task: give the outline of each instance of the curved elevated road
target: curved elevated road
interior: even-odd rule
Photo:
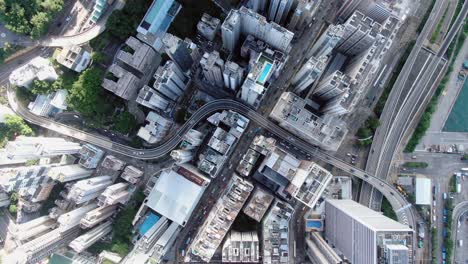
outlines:
[[[291,144],[313,155],[321,160],[345,171],[367,182],[384,194],[388,199],[397,213],[401,222],[413,226],[413,215],[411,210],[411,206],[401,194],[391,185],[385,181],[367,173],[333,156],[322,151],[317,147],[299,138],[285,130],[242,103],[229,99],[216,100],[206,104],[193,114],[190,118],[172,137],[162,144],[152,149],[139,149],[113,142],[107,138],[82,131],[72,127],[33,114],[19,104],[16,100],[14,91],[9,86],[8,91],[8,98],[10,105],[15,112],[29,122],[79,140],[84,141],[109,150],[131,157],[141,159],[153,159],[161,157],[167,154],[179,144],[185,134],[199,122],[203,120],[212,113],[223,110],[233,110],[245,116],[262,127],[268,130],[277,136],[286,140]]]

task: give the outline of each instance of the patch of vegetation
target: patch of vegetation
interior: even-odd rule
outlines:
[[[39,159],[32,159],[34,160],[29,160],[24,164],[27,166],[31,166],[38,165],[39,163]]]
[[[429,127],[431,118],[437,107],[438,100],[440,96],[444,90],[449,80],[450,75],[453,70],[453,66],[454,60],[451,60],[450,64],[444,76],[431,99],[424,112],[412,136],[406,146],[404,150],[406,152],[413,152],[420,141]],[[446,54],[451,54],[455,48],[455,57],[460,51],[468,33],[468,24],[465,24],[462,32],[456,41],[452,42]]]
[[[460,159],[464,160],[468,160],[468,154],[463,154],[462,158]]]
[[[444,239],[444,243],[446,250],[446,263],[451,263],[452,256],[453,254],[453,250],[454,244],[452,234],[452,222],[453,206],[452,199],[447,199],[445,203],[445,208],[447,211],[447,219],[445,225],[446,231],[446,235]]]
[[[177,2],[179,2],[182,6],[182,8],[169,28],[168,32],[177,36],[183,39],[187,37],[195,40],[197,30],[196,27],[204,12],[216,18],[220,18],[222,11],[213,1],[209,0],[181,0]]]
[[[453,15],[449,26],[449,31],[450,29],[453,25],[455,23],[456,19],[461,11],[462,8],[464,3],[464,0],[458,0],[457,3],[457,5],[455,11]]]
[[[442,17],[439,21],[436,27],[431,36],[430,41],[432,43],[434,43],[437,39],[440,33],[441,29],[443,25],[448,12],[450,7],[450,3],[449,2],[444,12]]]
[[[434,7],[436,1],[435,0],[431,0],[431,3],[429,7],[423,17],[417,29],[417,33],[420,33],[424,27],[430,15],[432,10]]]
[[[42,94],[49,94],[58,90],[59,89],[61,89],[61,82],[55,82],[57,81],[52,82],[43,80],[44,81],[38,80],[34,80],[30,88],[30,90],[33,94],[37,95]]]
[[[123,134],[127,134],[129,133],[136,127],[137,123],[135,117],[130,112],[126,111],[125,111],[121,113],[117,115],[116,114],[114,128],[118,131]]]
[[[17,99],[24,105],[28,103],[33,100],[34,100],[35,96],[32,92],[27,89],[23,87],[15,87],[15,94]]]
[[[28,0],[2,0],[0,3],[0,20],[4,23],[6,28],[16,33],[28,35],[34,38],[38,38],[48,31],[47,30],[55,15],[62,10],[64,4],[63,0],[38,0],[34,1]]]
[[[382,204],[381,209],[384,215],[396,221],[398,220],[397,217],[397,216],[390,203],[387,199],[388,198],[383,197],[382,202]]]
[[[450,192],[455,193],[456,191],[456,176],[454,175],[452,175],[449,180],[449,184]]]
[[[55,201],[56,200],[60,198],[60,193],[63,189],[64,188],[64,184],[62,183],[57,183],[52,189],[52,190],[50,194],[46,200],[42,203],[42,207],[40,209],[40,215],[47,215],[49,212],[49,210],[56,206]]]
[[[82,114],[86,116],[91,116],[96,115],[100,113],[101,97],[100,99],[101,84],[103,77],[103,71],[97,68],[90,68],[85,70],[73,84],[70,90],[68,91],[69,93],[67,100],[69,106]]]
[[[184,108],[180,108],[182,109],[177,110],[175,114],[174,119],[176,123],[183,123],[185,120],[187,114],[187,110]]]
[[[134,0],[130,3],[127,3],[122,10],[115,10],[109,17],[106,23],[106,28],[110,35],[115,38],[120,40],[124,40],[133,35],[136,29],[153,1],[145,0]]]
[[[11,45],[10,43],[4,43],[4,47],[0,49],[0,63],[2,63],[10,56],[19,50],[23,48],[20,46]]]
[[[428,166],[429,165],[425,162],[405,162],[403,165],[403,167],[408,168],[427,168]]]
[[[364,147],[368,146],[372,144],[372,137],[380,124],[380,122],[378,118],[374,117],[369,117],[365,122],[363,126],[357,131],[356,136],[359,138],[358,143],[359,146]]]
[[[100,64],[106,61],[106,58],[103,53],[102,53],[98,51],[93,51],[91,57],[93,62],[97,64]]]
[[[0,123],[0,147],[3,147],[6,143],[7,141],[12,140],[17,136],[21,135],[28,136],[33,136],[34,132],[31,127],[29,127],[26,123],[21,117],[14,115],[5,115],[5,121],[4,123]]]

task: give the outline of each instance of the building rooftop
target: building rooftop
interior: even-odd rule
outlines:
[[[327,199],[326,203],[330,204],[337,208],[337,209],[350,216],[357,221],[361,223],[366,226],[372,230],[377,231],[412,231],[412,229],[405,225],[404,225],[385,216],[381,213],[377,212],[351,200],[339,200]]]
[[[91,60],[91,53],[82,47],[76,45],[71,46],[66,46],[62,48],[60,52],[56,58],[57,62],[68,68],[73,70],[77,72],[80,72],[87,68]]]
[[[284,92],[281,96],[270,114],[270,117],[279,123],[283,127],[292,132],[296,132],[298,136],[311,143],[327,150],[336,151],[346,135],[348,130],[339,120],[328,118],[330,119],[323,119],[314,113],[305,100],[290,92]]]
[[[126,100],[130,99],[136,92],[139,87],[140,89],[140,79],[130,72],[125,70],[120,66],[114,63],[109,67],[108,72],[105,77],[102,83],[102,87],[120,97]]]
[[[241,178],[234,174],[228,184],[228,186],[216,203],[210,212],[191,243],[187,251],[188,253],[185,261],[195,261],[195,258],[199,258],[205,262],[209,262],[225,236],[253,189],[253,185],[249,182]]]
[[[206,179],[202,181],[193,181],[192,178],[199,179],[201,175],[197,175],[184,168],[177,171],[171,169],[163,171],[157,180],[147,199],[147,206],[162,215],[163,215],[182,226],[186,226],[185,225],[207,186],[203,184]]]
[[[433,199],[432,198],[432,183],[431,179],[428,178],[416,177],[415,192],[416,196],[415,203],[419,205],[431,205]]]
[[[11,84],[24,87],[29,87],[34,79],[52,81],[57,80],[58,76],[50,61],[48,59],[40,57],[35,57],[25,65],[18,68],[11,72],[9,76],[9,80]]]
[[[274,198],[274,196],[265,190],[261,188],[257,187],[252,194],[250,199],[247,204],[244,208],[243,211],[245,214],[258,222],[260,222],[268,209]]]

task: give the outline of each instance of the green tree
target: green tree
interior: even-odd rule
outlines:
[[[13,139],[16,136],[20,135],[29,136],[33,136],[34,134],[33,130],[18,116],[14,115],[6,115],[5,117],[5,121],[4,123],[0,123],[0,141],[3,142]]]
[[[86,70],[79,76],[78,80],[74,82],[69,92],[67,100],[70,107],[76,110],[86,116],[95,116],[101,113],[100,109],[102,102],[101,104],[99,96],[101,89],[101,84],[103,76],[103,71],[97,68],[92,67]]]
[[[120,256],[124,256],[128,254],[130,250],[129,249],[129,245],[125,243],[121,242],[117,242],[112,244],[111,251],[116,253],[120,255]]]
[[[52,84],[51,82],[43,80],[34,80],[32,84],[30,89],[32,93],[36,95],[41,94],[48,94],[55,91],[57,87]]]
[[[16,214],[17,212],[17,206],[13,204],[9,206],[9,212],[13,214]]]
[[[132,130],[137,124],[135,117],[129,112],[128,111],[124,111],[116,116],[115,121],[115,129],[120,132],[124,134],[127,134],[132,131]]]
[[[37,38],[43,35],[47,30],[51,19],[50,18],[49,14],[48,14],[44,12],[40,12],[36,14],[31,18],[32,27],[31,31],[31,35],[33,38]]]
[[[106,27],[108,28],[110,34],[116,38],[122,40],[124,40],[129,36],[133,34],[135,30],[135,26],[132,22],[133,18],[128,16],[128,12],[126,12],[123,10],[115,10],[108,19],[106,23]]]
[[[95,51],[96,52],[92,52],[92,59],[94,63],[100,64],[104,62],[105,62],[106,57],[105,59],[105,57],[101,52]]]
[[[373,131],[375,131],[378,127],[380,125],[380,121],[379,119],[374,117],[370,117],[366,122],[366,126]]]

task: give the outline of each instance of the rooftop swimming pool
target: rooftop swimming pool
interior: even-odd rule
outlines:
[[[153,213],[150,213],[143,223],[141,225],[139,229],[139,232],[142,237],[149,229],[157,223],[160,218],[159,216]]]
[[[313,228],[320,229],[322,226],[322,224],[320,220],[307,220],[306,223],[306,227],[309,228]]]
[[[268,76],[272,67],[272,64],[269,62],[265,62],[261,73],[257,80],[257,82],[263,85],[265,83]]]

